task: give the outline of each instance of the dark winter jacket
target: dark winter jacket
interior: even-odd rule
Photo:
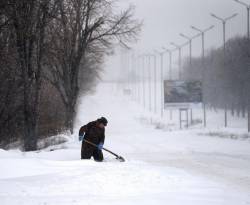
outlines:
[[[98,121],[92,121],[94,122],[89,122],[88,124],[81,127],[79,131],[79,135],[83,136],[83,133],[85,133],[84,138],[85,139],[97,145],[100,143],[103,143],[104,145],[105,137],[105,128],[102,128],[98,127],[97,122]]]

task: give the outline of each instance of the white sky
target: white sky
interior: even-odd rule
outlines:
[[[215,24],[215,28],[206,34],[205,41],[206,50],[214,47],[218,47],[222,45],[222,24],[218,21],[210,16],[211,12],[224,18],[238,12],[238,16],[227,23],[226,32],[226,39],[239,35],[244,35],[247,31],[247,15],[246,8],[232,0],[121,0],[121,7],[126,8],[131,3],[136,6],[136,18],[143,20],[144,24],[140,37],[140,41],[134,46],[137,52],[143,53],[144,52],[150,52],[163,46],[167,48],[173,48],[170,44],[170,42],[174,42],[177,44],[182,44],[186,42],[185,38],[180,37],[178,33],[183,33],[186,35],[191,36],[197,34],[197,33],[189,27],[193,25],[199,28],[204,29]],[[105,69],[106,71],[105,78],[117,75],[120,59],[116,55],[107,59]],[[201,51],[201,39],[199,37],[193,41],[193,55],[196,56],[200,55]],[[187,57],[189,54],[188,46],[183,49],[183,57]],[[177,58],[178,54],[176,51],[173,58]],[[250,0],[241,0],[243,1],[250,4]]]

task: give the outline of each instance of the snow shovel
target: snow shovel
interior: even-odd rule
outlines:
[[[103,147],[102,150],[106,151],[107,152],[108,152],[116,157],[116,159],[120,161],[121,162],[125,162],[125,159],[121,156],[120,156],[109,150]],[[84,139],[82,140],[89,144],[97,148],[99,147],[95,144],[87,140]]]

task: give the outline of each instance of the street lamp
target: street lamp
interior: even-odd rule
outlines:
[[[224,63],[224,67],[225,69],[226,57],[226,25],[227,21],[231,20],[232,19],[238,15],[237,13],[234,14],[228,17],[223,19],[224,18],[219,17],[216,15],[212,13],[211,12],[211,16],[218,20],[222,22],[223,26],[223,53]],[[225,127],[227,127],[227,103],[225,103]]]
[[[147,64],[148,70],[148,92],[149,108],[150,113],[152,109],[151,96],[151,57],[152,55],[148,53],[148,54],[145,55],[145,57],[146,57],[148,61],[148,66]]]
[[[161,69],[160,73],[161,79],[160,84],[161,82],[161,118],[163,118],[164,110],[164,102],[165,104],[164,99],[164,78],[163,63],[163,56],[165,52],[163,51],[164,52],[160,52],[156,50],[155,51],[156,53],[160,55],[161,63]]]
[[[172,78],[172,52],[176,50],[177,49],[171,49],[173,50],[167,49],[164,47],[162,47],[163,50],[169,54],[169,79],[171,82]],[[172,120],[172,109],[170,109],[170,120]]]
[[[157,71],[156,66],[157,68],[156,61],[156,55],[152,54],[151,54],[148,56],[153,57],[154,61],[154,67],[153,65],[154,69],[154,111],[156,115],[157,111],[157,104],[156,100],[157,102],[157,97],[156,92],[157,94],[157,86],[156,88],[157,81],[156,83],[157,79],[157,73],[156,69]]]
[[[132,53],[130,57],[130,61],[131,73],[131,90],[132,96],[131,94],[132,100],[136,100],[136,73],[135,58],[135,54],[133,50]]]
[[[137,77],[137,94],[138,102],[139,104],[141,100],[140,97],[141,97],[140,92],[141,81],[140,70],[140,62],[139,58],[141,57],[137,56],[135,60]]]
[[[176,48],[179,52],[178,66],[179,68],[179,81],[181,78],[181,72],[182,58],[182,53],[181,52],[182,46],[178,45],[173,42],[169,43]]]
[[[146,106],[145,91],[145,57],[147,56],[143,55],[141,55],[138,57],[142,59],[142,68],[141,66],[142,70],[142,94],[143,96],[142,95],[143,100],[143,104],[144,110]]]
[[[192,29],[199,32],[201,34],[202,38],[202,62],[204,65],[205,51],[205,33],[214,28],[214,25],[211,26],[203,30],[200,29],[194,26],[191,26]]]
[[[205,92],[204,93],[205,84],[204,86],[205,80],[204,81],[205,77],[205,61],[204,63],[205,59],[205,33],[214,28],[214,25],[211,26],[203,30],[200,29],[196,27],[192,26],[190,27],[194,30],[197,31],[201,34],[202,38],[202,79],[203,83],[202,81],[203,93],[203,107],[204,123],[204,127],[206,127],[206,106],[204,94]]]
[[[200,35],[201,34],[196,35],[192,37],[190,37],[186,35],[185,35],[182,33],[180,33],[180,36],[188,40],[189,44],[189,65],[191,69],[192,63],[192,40]],[[191,110],[191,123],[193,120],[192,107]]]
[[[250,36],[250,23],[249,19],[250,15],[250,5],[239,0],[233,0],[236,2],[246,7],[247,9],[247,37],[249,40]]]
[[[134,97],[135,101],[139,102],[139,96],[138,98],[139,94],[138,90],[139,84],[139,75],[138,71],[137,62],[136,53],[134,53],[133,58],[134,75]]]
[[[161,48],[169,54],[169,79],[172,80],[172,53],[174,50],[167,49],[164,47]]]
[[[189,44],[189,62],[190,60],[189,64],[190,62],[190,68],[192,64],[192,40],[199,36],[200,34],[190,37],[186,35],[185,35],[182,33],[180,33],[180,36],[188,40]]]
[[[228,21],[237,16],[238,14],[236,13],[228,17],[223,19],[224,18],[219,17],[216,15],[212,13],[211,12],[211,16],[218,20],[222,22],[223,26],[223,39],[224,55],[224,59],[225,57],[225,53],[226,49],[225,51],[226,39],[226,25],[227,21]]]
[[[247,11],[247,37],[249,41],[250,38],[250,16],[249,12],[250,14],[250,5],[239,0],[233,0],[236,2],[246,7]],[[249,93],[247,98],[248,100],[248,132],[250,132],[250,98]]]

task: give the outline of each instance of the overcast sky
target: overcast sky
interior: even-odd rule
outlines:
[[[143,20],[144,24],[139,42],[133,46],[137,52],[148,52],[152,51],[163,46],[167,48],[173,48],[170,44],[170,42],[174,42],[177,44],[182,44],[186,42],[186,40],[178,35],[181,33],[190,36],[197,34],[197,33],[189,27],[193,25],[199,28],[204,29],[215,24],[215,28],[206,34],[205,41],[206,50],[214,47],[218,47],[222,45],[223,38],[222,37],[222,23],[211,17],[209,13],[213,13],[223,18],[230,16],[235,13],[238,13],[238,16],[227,23],[226,30],[226,38],[228,39],[238,35],[244,35],[247,31],[247,15],[246,8],[232,0],[121,0],[121,8],[125,8],[131,3],[136,6],[135,14],[138,19]],[[112,76],[117,75],[120,59],[116,54],[115,56],[108,58],[105,67],[106,76]],[[193,41],[193,55],[197,56],[201,54],[201,39],[198,38]],[[183,48],[183,57],[188,56],[188,47]],[[177,58],[178,54],[176,51],[173,58]],[[241,0],[250,4],[250,0]]]

